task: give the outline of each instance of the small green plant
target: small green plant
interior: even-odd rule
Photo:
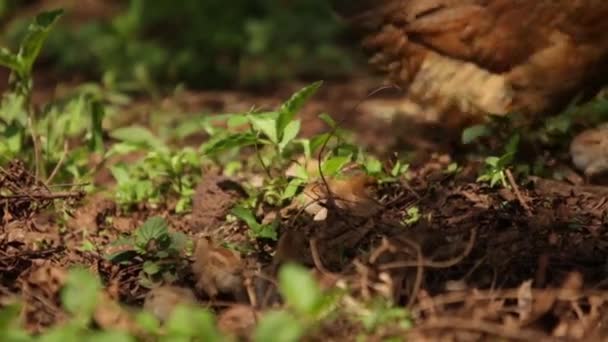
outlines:
[[[0,65],[10,69],[9,90],[3,94],[0,106],[0,153],[3,157],[2,163],[17,158],[25,161],[28,166],[36,170],[35,175],[48,183],[53,179],[65,183],[78,183],[91,174],[88,161],[90,152],[99,152],[103,150],[102,129],[101,125],[105,112],[101,102],[82,93],[70,97],[66,100],[47,104],[40,111],[31,104],[31,96],[33,85],[32,68],[51,30],[62,14],[61,10],[40,13],[28,27],[17,52],[12,52],[5,48],[0,48]],[[75,148],[73,141],[88,140],[89,144],[81,144]]]
[[[183,233],[175,232],[169,232],[167,222],[161,217],[151,217],[130,236],[117,240],[112,245],[116,247],[121,247],[120,251],[106,257],[114,263],[141,263],[142,267],[140,275],[140,283],[145,286],[152,287],[157,283],[164,281],[170,282],[175,279],[180,274],[183,269],[183,256],[188,244],[188,239]]]
[[[151,149],[144,158],[137,161],[135,165],[123,163],[116,164],[111,167],[112,176],[117,180],[116,200],[119,204],[126,208],[145,203],[152,206],[156,206],[161,203],[165,203],[172,198],[178,198],[174,208],[177,213],[183,213],[190,209],[195,186],[200,177],[201,161],[200,155],[193,148],[185,148],[178,151],[171,151],[163,144],[154,139],[148,139],[136,142],[124,142],[114,146],[110,154],[123,149],[117,153]]]
[[[477,180],[479,182],[488,182],[492,188],[499,183],[504,187],[508,187],[509,185],[506,178],[506,170],[512,165],[519,143],[519,134],[514,134],[507,144],[504,154],[499,157],[493,156],[485,158],[485,168]]]
[[[405,215],[403,222],[406,226],[410,226],[413,225],[419,221],[421,217],[421,214],[420,209],[416,206],[414,206],[407,209]]]
[[[10,83],[11,87],[16,94],[24,98],[24,105],[29,106],[29,102],[33,85],[32,72],[33,66],[51,29],[63,13],[62,9],[53,11],[40,13],[29,26],[17,52],[12,52],[5,48],[0,49],[0,65],[11,69]]]

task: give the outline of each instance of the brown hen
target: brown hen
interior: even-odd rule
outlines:
[[[373,53],[372,63],[388,72],[391,80],[408,90],[409,97],[420,103],[434,106],[444,112],[456,111],[476,116],[487,113],[503,115],[512,112],[534,114],[553,109],[567,102],[573,93],[602,80],[608,49],[608,1],[604,0],[333,0],[334,8],[355,27],[360,29],[365,37],[363,45]]]

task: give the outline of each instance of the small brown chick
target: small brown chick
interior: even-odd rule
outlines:
[[[331,196],[335,201],[336,206],[341,209],[346,210],[353,216],[366,217],[373,216],[381,207],[373,200],[368,187],[375,182],[374,178],[362,172],[356,172],[341,178],[326,178],[326,183],[319,181],[309,184],[304,190],[303,195],[301,200],[306,212],[314,216],[316,220],[323,220],[326,215],[324,205],[330,197],[328,193],[327,188],[331,191]]]
[[[570,152],[573,164],[584,173],[587,179],[608,171],[608,125],[603,125],[594,129],[590,129],[582,132],[573,139],[570,146]]]
[[[143,307],[145,310],[151,313],[162,322],[166,321],[171,315],[174,309],[179,305],[196,305],[197,301],[195,296],[191,289],[174,286],[161,286],[151,290],[146,296]]]
[[[244,264],[240,255],[235,251],[215,245],[208,237],[203,237],[197,241],[194,253],[194,262],[192,265],[192,270],[196,278],[196,289],[207,294],[211,298],[215,298],[219,293],[232,294],[238,297],[243,292],[244,277],[243,279]]]

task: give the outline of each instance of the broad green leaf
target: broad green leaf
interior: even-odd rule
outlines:
[[[70,271],[65,285],[61,292],[62,305],[78,320],[80,324],[85,325],[90,321],[98,301],[98,297],[101,286],[99,279],[85,269],[81,268],[75,268]]]
[[[308,316],[313,316],[322,300],[323,294],[320,288],[308,270],[301,266],[294,264],[287,264],[279,270],[279,288],[286,301],[298,314]]]
[[[469,144],[475,141],[481,137],[489,136],[492,133],[490,129],[487,125],[479,124],[481,125],[475,125],[467,128],[463,131],[462,135],[462,139],[461,139],[463,144]]]
[[[145,148],[150,148],[156,150],[167,150],[166,145],[156,136],[149,130],[143,126],[133,125],[135,126],[124,127],[118,128],[109,133],[111,137],[122,142],[126,142],[132,144]]]
[[[284,200],[290,199],[294,197],[301,186],[304,182],[302,179],[297,179],[297,178],[291,180],[286,187],[283,192],[281,199]]]
[[[300,341],[305,332],[305,327],[301,322],[286,311],[272,311],[264,315],[260,321],[254,333],[253,342],[264,342],[268,341],[279,342],[295,342]]]
[[[235,148],[239,148],[256,144],[259,140],[255,134],[251,133],[237,133],[211,141],[201,146],[201,153],[207,155],[211,155],[216,154],[223,151]]]
[[[231,211],[232,214],[238,218],[243,221],[251,228],[255,227],[256,229],[260,225],[251,210],[248,209],[241,206],[235,206]]]
[[[283,151],[288,144],[294,139],[296,138],[300,130],[301,124],[299,120],[295,120],[290,122],[289,122],[285,129],[283,133],[281,142],[279,143],[279,147],[280,151]]]
[[[494,156],[490,156],[485,159],[485,163],[490,166],[493,167],[497,167],[500,160],[499,158]]]
[[[264,134],[272,143],[277,144],[279,143],[279,139],[278,134],[276,130],[276,120],[267,118],[262,118],[252,115],[248,116],[248,117],[254,129],[255,130],[260,132]]]
[[[21,65],[22,76],[29,77],[33,65],[38,56],[43,45],[52,27],[55,23],[63,14],[63,10],[53,10],[55,11],[44,12],[38,15],[33,22],[28,28],[26,35],[21,44],[18,55]]]
[[[351,155],[345,156],[339,156],[331,157],[322,163],[322,167],[321,168],[324,176],[331,176],[335,175],[347,164],[351,161]]]
[[[137,231],[136,234],[136,244],[140,246],[145,245],[151,240],[155,240],[168,239],[169,235],[167,222],[162,217],[157,216],[149,218]]]
[[[279,136],[277,140],[281,138],[286,127],[292,121],[294,117],[301,109],[304,105],[316,92],[324,82],[320,81],[303,88],[292,95],[290,99],[283,103],[278,112],[278,117],[276,121],[276,126],[275,130]]]
[[[226,122],[227,127],[232,128],[241,126],[245,125],[249,123],[249,121],[246,115],[240,114],[231,114],[227,121]]]

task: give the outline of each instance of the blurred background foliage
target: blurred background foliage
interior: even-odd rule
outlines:
[[[332,12],[326,0],[183,0],[177,1],[155,0],[73,0],[62,0],[72,6],[64,6],[68,16],[49,37],[41,63],[63,74],[76,74],[95,79],[103,79],[106,84],[128,89],[139,89],[157,85],[170,86],[183,83],[192,88],[230,88],[248,86],[267,86],[279,81],[297,78],[304,79],[341,77],[348,74],[356,63],[353,52],[343,46],[352,46],[343,25]],[[36,8],[40,10],[63,5],[61,0],[0,0],[0,15],[3,45],[15,46]],[[94,12],[95,3],[99,15],[81,15],[89,9]]]

